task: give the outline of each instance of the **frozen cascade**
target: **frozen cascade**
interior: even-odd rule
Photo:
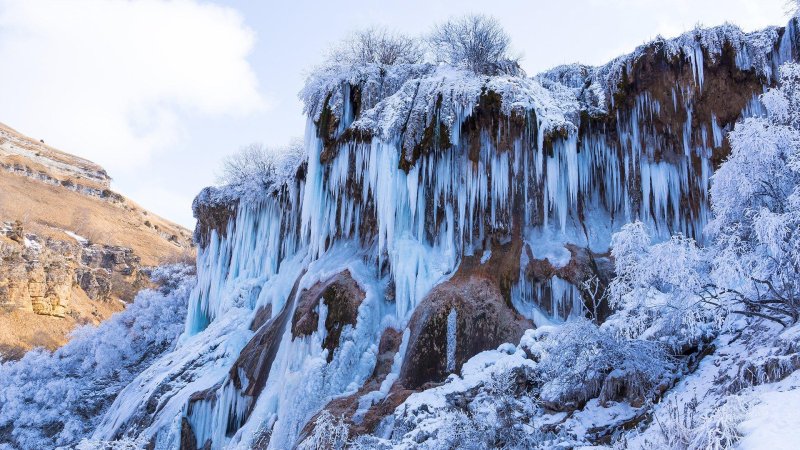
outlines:
[[[265,200],[254,205],[238,208],[235,220],[227,224],[226,239],[219,235],[216,230],[212,230],[207,247],[198,249],[198,282],[190,298],[186,329],[186,335],[191,336],[203,330],[212,321],[231,307],[238,306],[253,308],[263,290],[262,285],[278,273],[280,263],[297,252],[297,237],[290,231],[296,229],[297,215],[291,205],[297,204],[296,198],[299,193],[290,191],[287,196],[295,200],[287,205],[281,205],[276,202]]]
[[[526,250],[520,254],[520,279],[510,288],[510,301],[519,312],[538,326],[557,323],[585,314],[581,292],[566,275],[534,280],[525,271],[533,259],[548,262],[556,272],[567,267],[573,257],[566,244],[605,253],[612,232],[631,220],[642,219],[663,238],[678,231],[698,238],[706,218],[712,152],[723,145],[728,124],[694,106],[716,53],[692,36],[692,42],[679,46],[694,82],[667,86],[667,100],[644,90],[629,98],[626,106],[613,109],[607,120],[589,121],[572,90],[540,79],[502,76],[479,79],[454,69],[413,66],[407,81],[381,84],[386,89],[369,91],[360,112],[350,100],[361,79],[332,83],[338,120],[333,143],[322,138],[315,122],[320,108],[308,108],[303,174],[260,200],[234,202],[232,218],[221,228],[209,230],[206,244],[198,249],[198,281],[191,298],[185,331],[178,345],[120,393],[94,435],[100,440],[129,435],[151,436],[159,449],[175,448],[185,420],[200,444],[214,449],[251,447],[252,440],[269,438],[268,449],[292,448],[304,427],[331,399],[358,393],[375,368],[381,336],[389,327],[403,333],[387,377],[376,391],[359,394],[355,420],[361,420],[371,405],[386,397],[399,374],[409,345],[411,316],[434,286],[451,278],[462,266],[463,256],[474,256],[488,269],[510,239],[523,239]],[[312,334],[293,337],[290,320],[277,333],[276,353],[265,369],[269,374],[257,398],[245,396],[249,381],[243,373],[236,374],[244,385],[237,389],[230,370],[254,332],[250,328],[258,314],[269,310],[267,320],[294,315],[300,293],[347,270],[365,294],[354,325],[345,325],[332,356],[322,344],[327,336],[325,303],[317,304],[318,325]],[[412,156],[407,142],[414,133],[395,126],[395,118],[438,120],[450,131],[444,141]],[[486,88],[501,95],[503,116],[491,124],[498,129],[476,128],[473,115]],[[446,369],[455,372],[458,311],[451,307],[446,321]],[[768,73],[756,48],[737,42],[736,65]],[[772,59],[791,59],[796,49],[793,21]],[[357,139],[339,139],[349,131],[389,123]],[[763,109],[756,96],[741,115],[759,114]],[[525,122],[524,131],[510,133],[512,116]],[[145,418],[148,405],[158,405],[158,413]],[[680,122],[669,122],[679,112]]]

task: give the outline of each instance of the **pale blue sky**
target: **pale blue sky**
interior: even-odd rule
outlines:
[[[0,122],[69,152],[91,159],[105,166],[114,179],[114,188],[155,212],[191,228],[191,200],[201,188],[215,182],[222,158],[254,140],[277,146],[303,134],[304,120],[297,94],[309,69],[321,60],[327,48],[353,30],[375,24],[411,34],[426,33],[433,24],[454,15],[477,12],[495,15],[512,37],[514,51],[523,55],[523,66],[530,75],[561,63],[601,64],[660,34],[671,37],[700,24],[711,26],[731,21],[746,30],[786,24],[787,14],[786,0],[582,0],[557,2],[536,0],[378,1],[260,1],[244,0],[211,2],[146,0],[129,2],[110,0],[0,0]]]

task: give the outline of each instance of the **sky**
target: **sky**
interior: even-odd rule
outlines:
[[[0,0],[0,121],[36,139],[44,139],[49,145],[102,164],[113,178],[112,188],[160,215],[192,229],[191,201],[201,188],[217,183],[224,157],[255,141],[278,147],[303,134],[306,122],[297,96],[309,71],[324,58],[327,50],[355,30],[376,25],[412,35],[422,35],[446,18],[472,13],[492,14],[511,36],[513,53],[523,56],[522,67],[531,75],[563,63],[602,64],[660,35],[671,38],[698,25],[711,26],[731,22],[750,32],[771,25],[784,25],[788,19],[787,0],[485,0],[432,1],[428,0],[251,1],[139,0]]]

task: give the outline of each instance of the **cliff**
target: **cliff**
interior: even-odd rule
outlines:
[[[552,438],[563,448],[609,443],[612,437],[647,420],[652,404],[675,385],[678,374],[691,372],[710,351],[708,336],[668,342],[671,358],[646,339],[617,341],[613,334],[581,318],[603,322],[612,311],[597,298],[615,275],[610,236],[629,222],[641,221],[659,242],[678,234],[701,241],[710,215],[710,179],[732,150],[727,133],[745,118],[765,115],[759,96],[776,83],[779,66],[799,58],[795,19],[786,27],[747,33],[728,25],[654,41],[601,67],[565,66],[535,76],[483,75],[435,64],[333,65],[312,73],[301,95],[307,112],[306,159],[268,182],[264,191],[244,193],[232,187],[205,189],[195,201],[198,280],[190,299],[185,331],[178,345],[122,390],[101,419],[93,437],[100,440],[145,439],[155,448],[316,448],[362,436],[367,448],[428,448],[478,446],[468,435],[487,398],[504,399],[505,417],[494,408],[495,433],[503,434],[522,422],[545,449]],[[513,415],[527,393],[535,390],[545,425]],[[782,364],[770,381],[780,380],[796,369],[793,345],[777,338]],[[457,410],[446,427],[454,436],[439,435],[436,411]],[[554,353],[562,357],[559,365],[545,360]],[[759,340],[752,335],[743,338],[746,347]],[[576,374],[567,380],[554,374]]]

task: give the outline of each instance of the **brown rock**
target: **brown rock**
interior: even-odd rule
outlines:
[[[203,201],[202,199],[213,197],[217,194],[217,189],[213,187],[207,187],[201,193],[193,202],[193,215],[197,219],[197,223],[194,233],[194,240],[200,247],[204,247],[208,244],[212,231],[216,231],[217,235],[224,237],[227,235],[227,229],[229,222],[235,219],[238,205],[238,201],[226,202]]]
[[[195,450],[198,448],[196,438],[194,433],[186,417],[181,418],[180,448],[178,449],[183,450]]]
[[[316,309],[321,300],[327,307],[327,313],[325,324],[327,334],[322,347],[328,350],[328,363],[332,360],[334,352],[338,346],[342,331],[346,325],[355,326],[359,307],[366,294],[352,277],[349,271],[344,271],[325,281],[316,284],[301,294],[293,319],[292,330],[294,337],[309,335],[318,329],[319,316]]]
[[[505,342],[518,342],[525,330],[532,326],[507,305],[496,282],[491,279],[477,275],[458,277],[437,286],[430,292],[416,309],[410,321],[411,335],[400,376],[403,385],[408,388],[418,388],[429,382],[442,382],[447,375],[447,320],[452,309],[456,311],[456,327],[455,372],[459,371],[464,362],[479,352],[495,348]]]

